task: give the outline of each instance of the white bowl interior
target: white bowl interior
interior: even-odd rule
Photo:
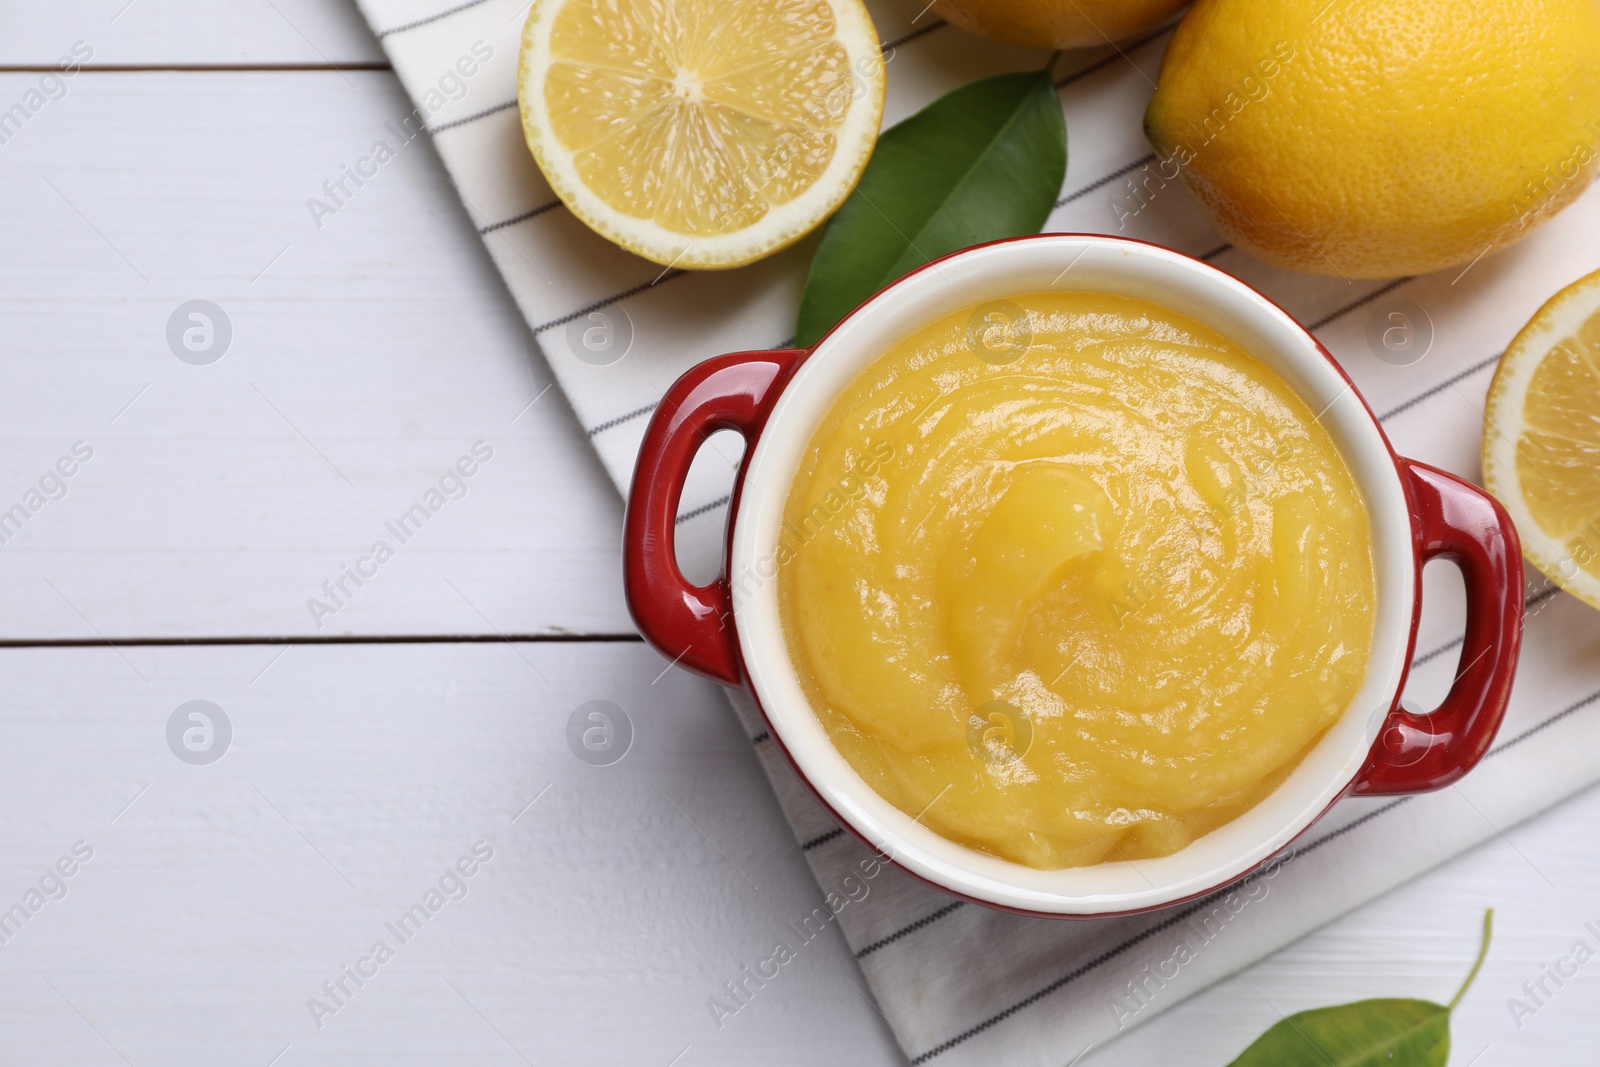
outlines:
[[[829,806],[869,840],[916,874],[979,901],[1044,913],[1093,914],[1159,906],[1223,885],[1271,856],[1305,828],[1344,790],[1364,761],[1402,679],[1416,594],[1409,510],[1394,463],[1374,419],[1293,319],[1248,286],[1197,260],[1153,246],[1088,235],[1047,235],[970,250],[906,278],[879,294],[826,338],[788,384],[748,461],[730,558],[738,636],[753,689],[779,739]],[[1255,808],[1170,856],[1044,872],[980,853],[946,839],[890,805],[859,777],[834,747],[802,690],[783,638],[773,566],[786,497],[812,433],[841,391],[889,345],[936,318],[981,302],[1046,290],[1098,291],[1144,298],[1181,312],[1234,340],[1297,389],[1341,449],[1368,505],[1378,588],[1376,627],[1367,680],[1350,706],[1284,784]]]

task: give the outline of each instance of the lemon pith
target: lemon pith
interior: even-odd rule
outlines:
[[[871,152],[881,117],[884,81],[878,36],[859,0],[536,0],[525,26],[519,78],[519,102],[528,146],[556,193],[583,222],[621,246],[658,262],[683,267],[731,267],[769,254],[801,237],[828,216],[852,189]]]
[[[1489,390],[1483,451],[1485,486],[1501,500],[1518,526],[1527,559],[1559,586],[1600,608],[1600,271],[1564,289],[1544,305],[1506,350]]]

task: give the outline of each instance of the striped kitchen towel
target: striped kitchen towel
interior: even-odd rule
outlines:
[[[1215,896],[1146,916],[1085,922],[1033,920],[959,902],[869,862],[864,848],[838,828],[794,779],[744,698],[733,697],[823,893],[846,901],[833,918],[857,957],[873,995],[912,1063],[1059,1065],[1324,923],[1600,778],[1600,614],[1531,579],[1524,665],[1501,739],[1481,767],[1455,788],[1409,800],[1345,800],[1277,865]],[[625,488],[647,418],[672,379],[706,356],[787,343],[814,239],[738,271],[704,274],[664,269],[610,246],[571,216],[552,193],[524,147],[516,103],[517,49],[528,0],[358,0],[416,108],[400,121],[429,128],[440,156],[563,390],[617,485]],[[1163,244],[1205,258],[1264,291],[1317,332],[1371,402],[1401,452],[1475,478],[1484,393],[1498,354],[1546,296],[1600,265],[1600,190],[1592,189],[1557,221],[1508,251],[1442,275],[1356,283],[1274,271],[1224,242],[1143,140],[1141,120],[1171,29],[1102,49],[1067,54],[1056,68],[1071,143],[1067,181],[1046,229],[1118,233]],[[991,73],[1039,67],[1042,54],[980,42],[919,12],[921,0],[873,0],[890,72],[886,122],[896,122],[954,86]],[[717,558],[737,444],[713,438],[691,476],[677,530],[703,567]],[[1421,704],[1441,696],[1455,671],[1462,613],[1460,585],[1428,574],[1428,602],[1410,694]],[[1418,331],[1406,361],[1395,360],[1377,340],[1399,311]]]

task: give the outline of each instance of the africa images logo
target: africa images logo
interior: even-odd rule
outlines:
[[[205,766],[220,760],[231,745],[232,735],[231,721],[223,709],[211,701],[197,699],[185,702],[170,714],[166,728],[166,737],[169,749],[183,762],[196,766]]]

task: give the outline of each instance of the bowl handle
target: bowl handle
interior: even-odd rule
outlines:
[[[732,621],[732,599],[726,571],[708,585],[694,586],[682,574],[675,555],[675,520],[689,466],[704,441],[714,432],[728,428],[745,438],[747,457],[765,423],[772,404],[800,360],[805,350],[740,352],[711,359],[689,370],[670,387],[654,413],[644,436],[634,473],[626,512],[623,551],[624,589],[629,609],[644,639],[676,664],[727,685],[740,684],[737,641]]]
[[[1520,541],[1509,516],[1493,497],[1451,474],[1406,458],[1398,461],[1410,498],[1416,540],[1419,590],[1421,565],[1435,558],[1449,559],[1460,568],[1466,588],[1465,634],[1456,677],[1441,705],[1432,714],[1418,715],[1400,708],[1397,698],[1364,767],[1349,792],[1354,795],[1379,796],[1424,792],[1448,786],[1473,768],[1488,750],[1503,718],[1515,674],[1522,632],[1524,607]]]

